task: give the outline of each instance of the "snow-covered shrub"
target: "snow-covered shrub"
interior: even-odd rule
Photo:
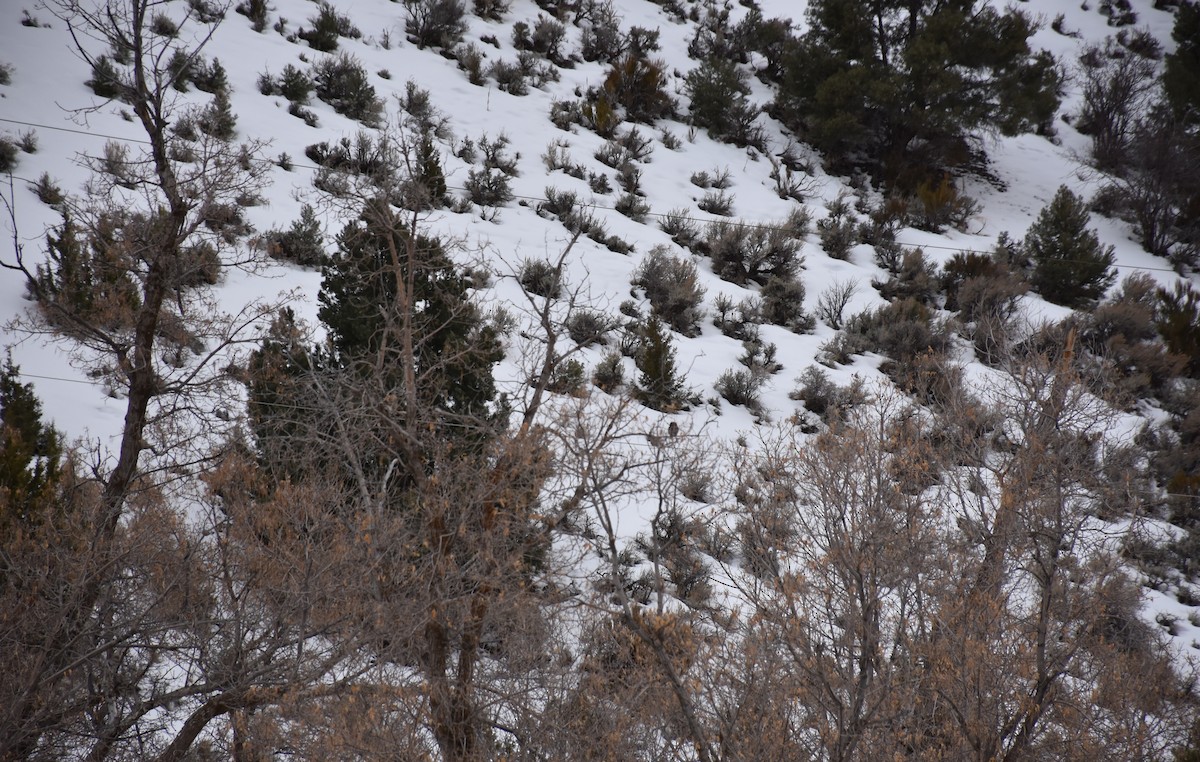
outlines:
[[[707,193],[697,202],[698,207],[703,211],[720,216],[731,216],[733,213],[733,201],[732,196],[721,190]]]
[[[788,394],[791,399],[801,401],[806,409],[819,417],[827,424],[835,420],[841,420],[850,410],[866,401],[866,395],[861,378],[856,376],[849,386],[839,386],[831,381],[824,370],[816,366],[809,366],[796,380],[795,389]]]
[[[698,283],[698,270],[691,260],[671,256],[665,247],[652,248],[635,272],[632,283],[644,290],[654,314],[675,330],[687,336],[698,334],[698,323],[703,315],[701,305],[705,291]]]
[[[348,17],[337,13],[333,7],[326,2],[320,2],[318,6],[318,15],[308,18],[313,29],[309,30],[302,29],[297,32],[298,37],[307,41],[310,47],[321,52],[334,52],[338,47],[338,37],[357,39],[361,37],[361,31],[355,27]]]
[[[811,331],[815,324],[814,318],[805,313],[803,305],[806,293],[803,282],[795,275],[781,274],[768,277],[762,288],[762,315],[765,321],[784,327],[798,333]]]
[[[509,0],[473,0],[473,11],[478,17],[494,21],[501,21],[510,8],[510,4]]]
[[[5,173],[10,172],[15,169],[18,163],[18,157],[19,151],[17,143],[7,137],[0,137],[0,173]]]
[[[597,387],[606,392],[613,392],[625,383],[623,359],[621,353],[615,349],[606,353],[594,368],[592,380]]]
[[[857,229],[849,204],[843,197],[827,204],[828,216],[817,222],[817,227],[823,249],[830,258],[844,260],[848,258],[850,249],[857,241]]]
[[[313,80],[317,97],[329,104],[338,113],[359,121],[368,126],[376,126],[382,117],[383,105],[369,81],[369,75],[358,59],[351,55],[343,53],[336,57],[327,57],[313,65]]]
[[[743,406],[756,415],[761,414],[762,410],[759,395],[764,379],[761,375],[749,370],[742,369],[736,370],[731,369],[726,371],[719,377],[714,386],[717,392],[726,400],[732,404]]]
[[[652,61],[629,52],[611,67],[603,84],[603,89],[611,100],[622,107],[626,119],[637,122],[651,123],[658,119],[674,117],[675,103],[666,90],[667,78],[664,62]]]
[[[551,299],[559,297],[562,289],[561,274],[556,266],[547,260],[539,259],[529,259],[524,262],[519,271],[517,280],[523,289],[527,292]]]
[[[406,31],[410,40],[420,48],[433,47],[452,48],[461,38],[466,29],[465,17],[465,7],[462,0],[406,0],[407,14]]]
[[[669,211],[661,216],[659,227],[677,244],[686,248],[692,248],[700,236],[700,229],[698,223],[690,217],[690,211],[685,208],[677,208]]]
[[[760,334],[759,327],[763,321],[762,308],[762,300],[756,296],[747,296],[735,305],[731,297],[726,294],[718,294],[713,301],[713,324],[725,335],[741,341],[757,340]]]
[[[570,314],[565,322],[565,326],[571,339],[581,347],[607,343],[607,335],[613,328],[613,321],[604,313],[589,309],[577,309]]]
[[[794,229],[784,226],[768,226],[737,222],[721,222],[710,223],[698,248],[711,258],[714,272],[726,280],[741,285],[751,281],[764,284],[771,276],[788,277],[794,274],[800,265],[800,241]]]
[[[614,61],[620,54],[626,42],[620,30],[620,18],[612,3],[608,0],[592,4],[591,10],[581,32],[581,54],[585,61]]]

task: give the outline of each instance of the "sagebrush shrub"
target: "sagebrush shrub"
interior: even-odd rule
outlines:
[[[614,208],[620,213],[638,222],[643,222],[650,209],[649,205],[639,196],[633,193],[627,193],[618,198]]]
[[[769,276],[763,285],[761,293],[762,299],[762,316],[766,322],[785,327],[797,333],[811,331],[815,324],[815,319],[804,311],[805,288],[803,282],[794,275],[783,274]]]
[[[383,106],[369,80],[369,75],[356,57],[343,53],[336,57],[326,58],[313,65],[313,81],[317,97],[332,106],[336,112],[357,120],[368,126],[377,126],[382,116]]]
[[[965,230],[969,220],[978,210],[978,205],[973,199],[960,193],[952,178],[944,173],[936,182],[931,178],[927,178],[918,185],[916,191],[916,204],[910,205],[910,209],[918,210],[917,214],[913,215],[913,225],[919,228],[940,233],[949,225],[961,231]]]
[[[40,201],[52,207],[61,204],[65,199],[65,195],[60,187],[50,176],[47,172],[43,172],[37,181],[33,185],[33,189]]]
[[[732,404],[746,407],[751,412],[757,415],[762,412],[761,404],[759,396],[764,380],[762,376],[750,370],[740,369],[736,370],[731,369],[724,372],[715,383],[714,387],[721,396]]]
[[[818,221],[817,226],[823,248],[828,256],[835,259],[844,260],[848,258],[850,250],[857,242],[857,226],[852,216],[849,204],[844,199],[840,198],[827,206],[828,216]]]
[[[406,31],[412,42],[421,48],[432,47],[452,48],[461,38],[466,29],[465,17],[465,8],[462,0],[405,0],[408,16],[406,24]]]
[[[651,61],[630,53],[611,67],[602,86],[612,101],[624,108],[626,120],[649,123],[661,118],[669,118],[675,115],[675,103],[666,90],[667,81],[664,63],[657,61]]]
[[[607,343],[607,336],[614,326],[612,320],[604,313],[589,309],[579,309],[572,312],[565,322],[565,326],[571,339],[582,347]]]
[[[705,290],[699,285],[697,268],[691,260],[675,257],[669,254],[665,247],[654,247],[645,257],[634,274],[633,284],[643,289],[655,315],[675,330],[687,336],[694,336],[698,331],[698,322],[703,316],[701,306]]]
[[[727,336],[742,341],[756,341],[760,335],[759,327],[763,321],[762,307],[763,303],[759,297],[751,295],[744,298],[736,304],[727,294],[719,294],[713,301],[713,324]]]
[[[1003,265],[991,257],[984,254],[972,252],[958,252],[943,264],[939,284],[946,297],[946,310],[958,310],[958,291],[965,282],[973,278],[982,277],[997,277],[1007,272]]]
[[[703,211],[720,216],[732,216],[733,212],[733,198],[723,190],[707,193],[697,202],[697,206]]]
[[[17,144],[13,141],[6,137],[0,137],[0,173],[7,173],[12,171],[17,167],[19,150]]]
[[[473,0],[473,11],[477,16],[494,21],[501,21],[510,8],[510,4],[509,0]]]
[[[530,259],[523,263],[518,274],[518,282],[527,292],[548,298],[557,298],[561,295],[562,287],[561,273],[557,267],[549,261]]]
[[[610,0],[603,0],[592,4],[586,23],[583,24],[580,38],[581,44],[580,52],[585,61],[599,61],[606,62],[614,60],[621,54],[625,41],[620,29],[620,17]]]
[[[838,335],[823,347],[825,357],[839,363],[847,363],[852,355],[872,351],[887,355],[894,363],[902,365],[926,352],[942,353],[949,346],[950,336],[944,324],[934,319],[933,313],[925,306],[914,300],[908,299],[897,301],[877,309],[870,309],[850,317]]]
[[[750,281],[765,284],[770,277],[792,277],[800,265],[800,241],[791,230],[782,226],[767,226],[736,222],[716,222],[709,225],[698,248],[711,258],[714,272],[725,280],[741,285]]]
[[[866,395],[861,378],[856,376],[850,385],[842,387],[832,382],[826,372],[818,366],[809,366],[796,380],[796,388],[788,395],[791,399],[801,401],[806,409],[818,416],[827,424],[843,419],[855,407],[866,402]]]
[[[700,237],[700,228],[698,223],[690,217],[690,212],[687,208],[672,209],[660,217],[659,227],[677,244],[686,248],[692,248]]]

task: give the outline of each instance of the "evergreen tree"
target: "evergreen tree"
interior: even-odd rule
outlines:
[[[1177,282],[1172,291],[1161,288],[1156,291],[1157,303],[1155,324],[1167,347],[1171,352],[1187,358],[1189,374],[1194,378],[1200,378],[1200,293],[1192,289],[1191,285]]]
[[[965,139],[973,130],[997,129],[1009,134],[1049,124],[1057,107],[1058,71],[1051,55],[1032,52],[1027,41],[1036,28],[1032,20],[1016,9],[1002,12],[973,0],[815,0],[809,5],[810,32],[792,45],[782,64],[782,83],[775,110],[785,122],[834,159],[875,166],[889,183],[909,190],[924,179],[968,158]]]
[[[1179,6],[1172,35],[1177,47],[1175,51],[1165,57],[1162,82],[1167,98],[1178,118],[1191,125],[1200,124],[1200,3],[1195,0],[1186,0]]]
[[[504,354],[493,329],[486,325],[477,307],[469,299],[466,280],[450,260],[438,239],[413,234],[393,217],[390,208],[381,212],[373,202],[363,219],[349,223],[337,237],[338,251],[323,268],[319,316],[327,328],[333,360],[343,367],[351,368],[365,359],[373,363],[380,352],[400,352],[406,331],[413,348],[412,373],[423,405],[445,411],[463,419],[488,420],[496,392],[491,368]]]
[[[760,145],[763,140],[761,130],[753,125],[759,111],[747,99],[750,89],[747,83],[748,76],[728,60],[714,57],[708,59],[687,75],[685,89],[691,101],[690,108],[693,124],[709,129],[714,137],[732,142],[738,145]]]
[[[274,230],[266,234],[268,253],[273,257],[292,261],[301,266],[312,267],[321,265],[325,258],[324,241],[321,225],[312,206],[304,203],[301,210],[300,218],[294,221],[288,230]]]
[[[54,428],[42,422],[42,407],[30,384],[21,384],[19,369],[9,356],[0,375],[0,547],[8,547],[14,533],[39,522],[47,506],[46,501],[58,476],[62,451],[58,434]],[[5,566],[0,559],[0,571]]]
[[[304,469],[313,466],[310,462],[295,468],[295,459],[289,456],[289,450],[301,441],[309,425],[310,411],[304,402],[306,398],[302,390],[302,376],[319,368],[322,360],[319,349],[306,346],[292,308],[284,308],[276,318],[259,348],[251,355],[248,365],[248,416],[251,432],[265,468],[278,479],[286,475],[296,479],[302,477]]]
[[[1085,306],[1102,296],[1114,279],[1112,246],[1102,246],[1095,232],[1086,228],[1090,217],[1084,201],[1062,185],[1053,199],[1041,212],[1025,238],[1024,244],[1027,254],[1033,262],[1032,286],[1048,301],[1070,307]]]
[[[27,285],[32,293],[35,289],[47,320],[68,334],[80,330],[82,323],[92,323],[110,328],[127,327],[140,304],[136,286],[130,273],[133,265],[128,259],[130,247],[119,239],[118,231],[123,222],[115,215],[104,215],[87,235],[83,235],[68,213],[63,210],[61,226],[47,233],[47,261],[38,267],[35,280]]]
[[[420,143],[417,158],[417,175],[416,179],[426,198],[421,200],[436,208],[444,205],[447,193],[447,186],[439,154],[430,135],[424,135]]]
[[[675,361],[676,352],[666,326],[658,317],[651,315],[643,331],[640,345],[635,361],[639,373],[637,397],[643,404],[660,411],[673,412],[687,407],[687,394],[682,381],[679,377]]]
[[[222,141],[230,141],[236,136],[236,116],[232,111],[227,89],[219,89],[214,94],[212,102],[199,114],[198,123],[203,132]]]

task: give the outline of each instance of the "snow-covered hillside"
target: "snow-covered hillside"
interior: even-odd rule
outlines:
[[[498,90],[494,81],[472,86],[453,60],[404,42],[405,11],[392,3],[360,1],[336,4],[363,34],[360,39],[341,38],[339,49],[360,59],[393,122],[409,81],[431,93],[433,106],[446,116],[451,132],[443,147],[447,184],[458,194],[471,166],[451,154],[465,140],[509,138],[508,152],[519,157],[511,189],[517,198],[493,215],[437,213],[428,221],[431,229],[457,237],[500,271],[515,270],[525,258],[555,258],[570,237],[562,225],[534,213],[548,186],[577,194],[615,234],[635,246],[631,255],[618,255],[586,238],[578,243],[568,264],[568,283],[584,283],[595,302],[612,308],[628,297],[630,277],[641,256],[657,245],[674,246],[658,226],[659,216],[682,207],[699,222],[722,219],[695,206],[707,192],[688,181],[695,172],[729,173],[734,219],[765,225],[779,225],[798,204],[776,195],[771,162],[756,151],[718,142],[683,122],[670,120],[637,130],[654,139],[648,160],[639,165],[649,214],[641,225],[611,209],[620,195],[613,170],[593,157],[606,140],[578,127],[567,133],[550,123],[550,104],[602,83],[608,66],[595,61],[560,70],[561,79],[517,96]],[[69,31],[47,11],[29,7],[29,14],[43,26],[22,26],[16,8],[2,32],[4,60],[13,65],[12,83],[0,90],[5,133],[14,137],[33,131],[38,152],[23,155],[14,176],[18,236],[30,253],[42,249],[44,231],[61,220],[32,193],[30,185],[46,171],[68,192],[79,189],[89,176],[81,160],[102,154],[106,141],[140,139],[122,104],[100,100],[88,89],[89,69],[71,49]],[[288,63],[302,69],[322,55],[270,31],[255,34],[245,17],[230,13],[203,50],[227,69],[240,138],[263,142],[263,157],[291,156],[295,170],[273,169],[262,205],[248,209],[248,218],[260,231],[286,227],[298,217],[302,201],[313,196],[305,146],[357,135],[364,127],[316,99],[309,107],[319,121],[315,129],[288,113],[284,97],[260,95],[257,79],[265,73],[278,75]],[[1002,231],[1018,239],[1061,184],[1088,196],[1097,179],[1082,163],[1089,141],[1060,120],[1055,142],[1032,135],[985,138],[994,181],[966,175],[962,190],[981,205],[963,233],[934,234],[906,227],[897,236],[902,245],[921,248],[937,263],[962,250],[989,251]],[[826,257],[816,235],[810,235],[801,249],[808,307],[835,281],[859,284],[846,314],[883,302],[870,287],[871,280],[885,277],[867,246],[859,246],[845,262]],[[35,377],[38,391],[51,401],[55,423],[70,435],[108,438],[119,428],[121,404],[100,390]],[[1047,24],[1033,39],[1070,66],[1083,44],[1112,32],[1100,14],[1063,1],[1032,8]],[[785,368],[766,383],[762,401],[773,419],[786,418],[798,405],[786,397],[797,374],[814,361],[819,345],[834,333],[827,325],[805,336],[766,327],[766,339],[776,343]],[[704,321],[701,337],[677,338],[680,365],[688,370],[688,383],[707,398],[720,373],[735,366],[742,346]],[[678,22],[649,1],[618,4],[622,26],[659,30],[663,56],[673,73],[669,86],[682,99],[682,76],[695,66],[685,53],[695,27]],[[231,277],[220,292],[225,305],[240,305],[249,296],[299,289],[299,314],[314,321],[319,272],[279,265],[250,280]],[[1176,280],[1168,263],[1143,251],[1125,224],[1093,216],[1103,240],[1114,245],[1119,273],[1145,272],[1166,285]],[[470,17],[467,38],[495,37],[499,48],[481,47],[488,60],[515,60],[510,27],[516,21],[534,22],[541,10],[530,0],[518,0],[502,23]],[[810,156],[803,204],[816,220],[826,215],[825,204],[853,191],[846,178],[827,176]],[[80,380],[65,357],[26,341],[14,348],[14,358],[27,374]],[[585,181],[547,170],[541,158],[554,141],[564,142],[571,161],[613,180],[609,194],[595,194]],[[1138,22],[1169,47],[1172,15],[1145,5]],[[293,32],[316,12],[312,2],[277,2],[272,18],[286,18]],[[701,265],[707,305],[720,293],[739,301],[753,292],[720,280]],[[24,285],[16,278],[5,278],[0,300],[10,318],[24,308]],[[764,16],[790,18],[802,29],[804,4],[781,1],[763,4]],[[752,426],[753,416],[727,406],[719,426],[725,437]],[[795,142],[764,115],[769,149],[777,154]],[[1060,12],[1079,38],[1054,33],[1047,22]],[[755,80],[751,100],[765,106],[773,94]],[[1031,302],[1032,318],[1060,316],[1063,312]],[[192,88],[178,102],[206,103],[209,96]],[[1079,104],[1071,85],[1062,110],[1069,115]],[[679,148],[664,148],[657,132],[680,138]],[[324,221],[328,241],[339,228],[337,220]],[[871,375],[868,363],[860,362],[847,372]],[[495,295],[502,301],[514,296],[502,283]],[[579,28],[570,27],[568,40],[577,40]]]
[[[464,269],[490,272],[472,293],[484,307],[507,311],[515,322],[495,374],[500,390],[518,400],[527,396],[537,317],[517,278],[527,260],[557,261],[573,235],[546,202],[570,192],[618,245],[580,235],[564,260],[564,283],[580,304],[614,317],[651,312],[645,291],[633,284],[645,259],[656,251],[695,263],[703,300],[695,331],[671,333],[681,376],[696,402],[680,413],[639,409],[638,427],[661,432],[671,422],[715,452],[754,451],[790,431],[802,441],[821,426],[794,391],[813,365],[841,388],[860,382],[881,397],[894,386],[874,351],[832,361],[828,347],[840,333],[818,310],[823,296],[852,286],[843,317],[890,304],[876,286],[890,278],[868,243],[853,242],[844,258],[830,255],[817,226],[841,200],[857,222],[884,203],[884,192],[865,177],[828,174],[820,155],[765,112],[777,94],[773,85],[751,76],[749,100],[764,111],[756,123],[766,140],[758,147],[721,142],[688,122],[687,74],[699,64],[687,54],[703,13],[725,11],[734,25],[749,13],[749,5],[684,2],[695,18],[680,17],[651,0],[615,0],[620,28],[656,31],[668,94],[678,103],[678,117],[617,127],[617,136],[636,132],[642,144],[626,175],[605,156],[614,143],[579,124],[555,125],[553,113],[603,85],[612,64],[578,57],[586,26],[564,14],[563,67],[540,58],[521,95],[486,73],[493,62],[518,62],[513,24],[533,26],[548,13],[533,0],[513,0],[500,21],[467,13],[464,38],[482,57],[479,85],[452,53],[408,39],[406,4],[381,0],[334,0],[330,6],[359,32],[338,37],[336,53],[317,52],[295,33],[312,28],[320,7],[309,0],[273,0],[265,30],[230,8],[213,32],[194,20],[178,33],[226,70],[237,141],[251,143],[266,174],[259,200],[242,210],[254,232],[238,243],[259,255],[268,248],[267,232],[289,228],[307,203],[315,206],[329,253],[350,213],[322,202],[310,146],[385,134],[411,136],[414,95],[424,90],[445,127],[433,133],[450,201],[423,214],[422,231],[457,243],[452,255]],[[139,151],[146,137],[127,104],[98,97],[88,83],[94,74],[75,46],[99,56],[105,45],[71,30],[59,4],[45,6],[7,4],[0,15],[0,65],[10,66],[10,81],[0,86],[0,135],[26,143],[2,193],[11,209],[0,261],[13,262],[13,245],[35,264],[44,256],[46,236],[63,220],[34,190],[44,174],[69,194],[81,194],[111,144]],[[1030,44],[1054,55],[1068,77],[1051,135],[986,133],[975,136],[987,157],[986,173],[962,170],[954,180],[959,194],[978,203],[961,225],[934,232],[903,223],[894,238],[903,249],[922,249],[927,263],[940,267],[962,251],[990,255],[1004,235],[1019,241],[1062,185],[1090,200],[1106,179],[1088,164],[1092,140],[1075,129],[1083,98],[1074,72],[1082,49],[1117,32],[1100,10],[1074,0],[1040,0],[1018,4],[1042,24]],[[752,279],[737,284],[714,273],[712,261],[676,243],[663,225],[739,222],[754,228],[780,229],[803,215],[811,221],[797,245],[805,313],[816,318],[807,331],[763,323],[757,335],[780,367],[761,376],[756,409],[722,400],[721,377],[745,371],[747,346],[714,323],[723,303],[737,305],[764,292]],[[21,317],[34,308],[19,273],[0,269],[0,336],[59,430],[110,457],[126,416],[125,398],[88,374],[93,369],[67,345],[28,331]],[[297,109],[278,90],[278,79],[289,65],[303,71],[342,54],[359,60],[385,110],[374,127],[347,117],[316,96]],[[266,258],[263,268],[224,271],[215,289],[216,305],[232,314],[256,299],[285,301],[316,333],[321,270]],[[1144,591],[1143,619],[1167,624],[1181,665],[1200,644],[1200,608],[1185,577],[1171,576]],[[1143,249],[1130,223],[1092,213],[1089,224],[1113,250],[1117,281],[1139,272],[1164,287],[1200,280]],[[947,353],[971,393],[1000,399],[1010,384],[995,366],[980,361],[970,339],[954,334]],[[1104,412],[1104,441],[1114,449],[1133,444],[1142,424],[1166,416],[1156,404],[1144,400]],[[627,542],[650,531],[660,506],[649,488],[617,499],[615,534]],[[496,207],[466,202],[490,147],[513,164],[506,174],[512,197]],[[1131,528],[1161,538],[1176,530],[1161,515],[1106,515],[1083,534],[1119,545]],[[1031,335],[1040,323],[1062,320],[1073,312],[1029,292],[1017,299],[1019,331]],[[1138,24],[1170,53],[1174,12],[1146,0],[1131,0]],[[790,18],[797,34],[806,28],[806,1],[757,0],[764,18]],[[213,99],[195,86],[170,93],[175,114]],[[590,376],[612,346],[583,347],[576,355]],[[643,210],[622,214],[628,172],[634,172]],[[573,573],[581,586],[605,561],[589,557]],[[620,359],[630,386],[639,373],[631,356]],[[740,67],[751,74],[767,64],[754,53]],[[730,202],[726,214],[704,211],[713,199]],[[163,12],[182,18],[189,3],[174,2]],[[604,392],[587,382],[582,394],[608,400]],[[695,508],[715,525],[735,521]],[[732,606],[744,591],[715,594]],[[796,193],[780,194],[785,171]],[[243,415],[241,408],[220,411],[225,420]],[[741,462],[735,454],[720,461],[725,469]],[[934,317],[949,321],[954,311],[941,308]],[[245,336],[267,329],[263,320]],[[629,448],[650,447],[643,437]]]

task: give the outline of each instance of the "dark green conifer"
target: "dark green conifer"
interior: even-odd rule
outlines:
[[[782,64],[782,82],[775,110],[781,118],[836,161],[874,166],[890,184],[906,189],[967,158],[966,137],[983,128],[1012,133],[1049,124],[1057,107],[1058,71],[1049,54],[1034,54],[1027,43],[1037,25],[1019,10],[1000,11],[972,0],[905,0],[815,0],[809,5],[810,32],[792,45]]]
[[[62,451],[57,430],[42,421],[42,407],[30,384],[21,382],[19,369],[9,356],[0,375],[0,547],[7,547],[7,542],[18,528],[40,523],[53,487],[59,474]]]
[[[202,131],[209,135],[222,141],[232,140],[236,134],[236,116],[232,111],[227,91],[223,89],[217,89],[214,94],[212,102],[201,112],[198,123]]]
[[[348,368],[368,357],[373,365],[378,352],[399,350],[405,320],[411,321],[416,376],[423,404],[452,413],[456,417],[483,420],[491,418],[489,407],[497,395],[491,367],[503,356],[499,341],[468,296],[467,282],[448,257],[439,239],[411,235],[388,210],[380,211],[374,203],[362,220],[349,223],[337,237],[338,250],[323,269],[319,316],[328,329],[329,342],[336,361]]]
[[[1079,197],[1064,186],[1059,188],[1053,200],[1041,212],[1027,234],[1024,244],[1028,255],[1033,262],[1032,286],[1048,301],[1070,307],[1084,307],[1103,295],[1114,279],[1112,246],[1102,246],[1095,232],[1087,229],[1089,218],[1087,207]]]
[[[1172,36],[1178,47],[1174,52],[1165,56],[1162,83],[1168,100],[1177,117],[1188,124],[1194,125],[1200,123],[1200,3],[1195,0],[1186,0],[1179,5]]]
[[[746,97],[749,93],[748,76],[728,60],[714,57],[708,59],[687,75],[685,89],[691,101],[690,108],[693,123],[709,130],[714,137],[741,145],[758,145],[762,143],[762,132],[753,125],[759,110],[751,105]]]
[[[416,179],[425,197],[422,201],[426,201],[430,206],[439,207],[445,203],[447,187],[440,156],[431,138],[427,134],[420,142],[417,160],[418,175]]]
[[[654,409],[669,412],[687,408],[687,394],[682,381],[679,377],[675,360],[676,352],[666,326],[658,317],[651,316],[643,329],[640,346],[635,361],[639,374],[637,396],[642,403]]]
[[[1156,292],[1157,304],[1155,324],[1167,347],[1171,352],[1186,357],[1188,361],[1188,371],[1193,378],[1200,378],[1200,292],[1193,290],[1191,286],[1177,282],[1171,291],[1161,288]]]

